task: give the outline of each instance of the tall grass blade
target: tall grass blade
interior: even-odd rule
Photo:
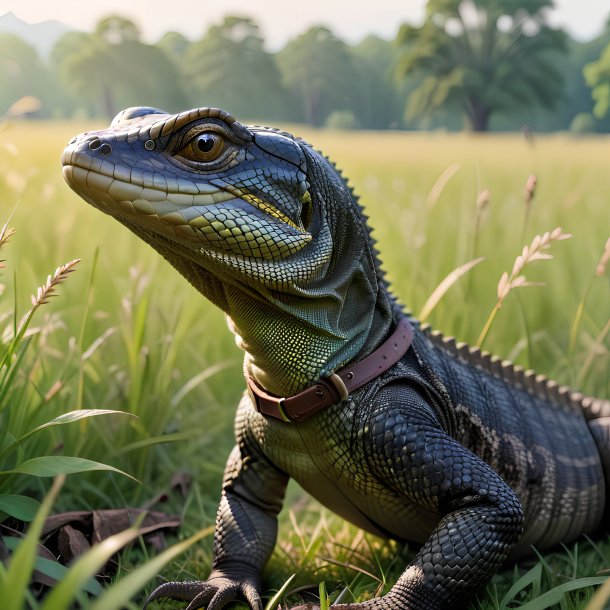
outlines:
[[[478,249],[479,236],[481,231],[482,220],[484,212],[489,205],[490,204],[491,196],[489,189],[484,189],[478,194],[475,210],[475,217],[474,230],[472,242],[472,256],[476,256]]]
[[[211,366],[207,368],[197,375],[188,380],[176,393],[172,398],[170,403],[172,407],[176,407],[184,397],[201,383],[212,376],[225,369],[233,365],[235,361],[232,359],[228,359]]]
[[[517,580],[512,586],[500,602],[499,606],[501,610],[506,609],[510,603],[514,601],[518,593],[527,587],[535,585],[539,588],[542,575],[542,564],[538,563]]]
[[[604,249],[596,267],[594,275],[589,282],[586,288],[583,296],[579,304],[570,330],[569,353],[572,354],[575,348],[579,329],[585,309],[585,305],[592,287],[595,277],[603,277],[608,263],[610,260],[610,238],[606,241]]]
[[[563,601],[566,593],[577,590],[589,587],[596,586],[606,583],[608,577],[591,577],[587,578],[583,578],[558,585],[535,599],[520,606],[521,610],[544,610]]]
[[[458,267],[449,273],[438,285],[427,300],[417,316],[420,321],[424,322],[448,290],[464,275],[474,267],[483,261],[485,257],[479,257]]]
[[[35,428],[22,436],[0,453],[0,458],[14,450],[16,446],[22,443],[36,433],[48,428],[61,425],[69,424],[79,420],[102,415],[113,414],[120,414],[135,417],[133,414],[123,411],[100,409],[83,409],[65,413]]]
[[[276,607],[279,603],[281,598],[284,594],[288,587],[295,578],[296,574],[292,574],[285,582],[282,586],[274,595],[268,602],[265,606],[264,610],[276,610]]]
[[[199,430],[191,430],[187,432],[180,432],[164,434],[157,436],[147,438],[117,447],[113,454],[115,456],[121,455],[131,452],[149,448],[156,445],[173,443],[191,440],[199,437],[201,433]]]
[[[355,571],[366,576],[379,583],[384,581],[371,572],[350,562],[346,562],[335,560],[335,559],[319,555],[319,560],[335,565],[347,568]]]
[[[15,518],[25,522],[29,522],[33,520],[37,512],[40,508],[41,504],[36,500],[27,496],[10,494],[0,494],[0,511],[1,511]]]
[[[92,263],[91,271],[88,284],[85,304],[81,321],[77,344],[78,348],[82,352],[90,307],[93,299],[93,289],[95,276],[99,255],[99,245],[95,250]],[[85,357],[83,353],[79,367],[76,406],[77,409],[81,409],[83,404],[84,388],[84,363]]]
[[[54,481],[48,493],[43,500],[39,511],[28,529],[27,534],[11,557],[8,569],[4,572],[0,572],[0,599],[4,608],[11,609],[21,609],[24,605],[26,593],[37,555],[37,547],[44,523],[66,477],[59,476]]]
[[[446,168],[436,180],[429,193],[426,200],[426,208],[430,209],[435,206],[447,184],[454,175],[460,170],[461,166],[459,163],[453,163]]]
[[[319,585],[320,610],[329,610],[329,602],[325,582],[321,581]]]
[[[58,475],[105,470],[115,472],[131,479],[137,482],[135,478],[125,472],[106,464],[82,458],[67,456],[43,456],[30,459],[12,469],[7,471],[0,471],[0,476],[16,474],[26,474],[41,477],[53,477]]]
[[[209,526],[187,539],[174,545],[147,562],[123,578],[108,589],[91,605],[90,610],[119,610],[139,591],[170,561],[203,538],[214,533],[214,526]]]
[[[606,338],[610,333],[610,317],[594,341],[589,350],[589,352],[583,365],[578,375],[578,385],[582,385],[587,376],[592,365],[595,360],[599,355],[599,351]]]
[[[610,579],[607,579],[606,581],[599,589],[594,595],[587,606],[586,606],[585,610],[607,610],[610,600]]]

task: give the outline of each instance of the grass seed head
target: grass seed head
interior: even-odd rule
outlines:
[[[497,307],[500,308],[504,300],[513,288],[536,285],[528,282],[523,274],[525,267],[532,262],[539,260],[548,260],[554,257],[546,251],[550,246],[553,241],[559,241],[571,238],[572,234],[564,233],[561,227],[557,227],[552,232],[546,232],[542,235],[536,235],[529,246],[524,246],[520,255],[516,258],[510,275],[506,272],[503,273],[497,287],[497,296],[498,298]]]
[[[0,247],[1,249],[15,232],[14,229],[8,227],[8,224],[5,224],[0,231]],[[4,260],[0,260],[0,269],[5,268]]]
[[[11,228],[8,227],[8,224],[5,224],[0,231],[0,247],[1,247],[9,240],[11,236],[15,234],[15,230]]]
[[[36,294],[31,297],[33,307],[36,308],[47,303],[50,297],[55,296],[54,292],[58,285],[66,279],[69,274],[74,270],[75,265],[79,263],[81,259],[74,259],[56,269],[53,275],[49,275],[45,284],[39,287]]]
[[[526,204],[530,205],[535,195],[537,184],[537,177],[534,175],[530,175],[527,180],[525,188],[525,193],[524,195]]]
[[[476,206],[477,210],[481,211],[486,208],[489,204],[490,200],[490,193],[489,189],[483,189],[479,194],[477,199]]]
[[[610,237],[606,242],[604,250],[600,259],[597,265],[595,275],[601,277],[604,275],[608,262],[610,262]]]

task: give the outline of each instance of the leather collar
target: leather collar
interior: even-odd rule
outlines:
[[[332,405],[348,399],[351,392],[361,387],[393,366],[407,351],[412,343],[414,332],[410,323],[404,318],[399,321],[395,330],[386,341],[367,357],[355,363],[350,363],[329,377],[321,378],[313,385],[290,397],[279,397],[269,394],[249,376],[245,378],[257,409],[261,414],[288,422],[301,422],[307,420],[316,413]]]

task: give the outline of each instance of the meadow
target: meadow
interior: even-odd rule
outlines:
[[[213,524],[224,462],[232,445],[232,417],[243,388],[241,356],[221,314],[194,291],[167,263],[120,225],[82,202],[63,182],[58,156],[70,137],[98,124],[0,123],[0,220],[16,230],[2,246],[0,325],[4,346],[10,345],[22,316],[32,307],[30,297],[56,267],[74,259],[82,259],[55,289],[56,297],[37,307],[7,383],[0,387],[0,449],[26,435],[17,452],[3,456],[0,492],[43,498],[51,478],[6,472],[31,457],[70,455],[101,462],[130,474],[142,483],[113,472],[86,472],[70,475],[54,503],[55,511],[147,505],[162,493],[169,499],[157,508],[184,518],[181,539]],[[479,136],[439,133],[331,132],[288,127],[326,153],[342,169],[368,212],[391,286],[402,304],[444,333],[472,343],[592,394],[610,398],[610,265],[599,265],[610,233],[610,167],[607,138],[507,135]],[[333,600],[346,588],[361,600],[391,586],[411,551],[366,535],[340,521],[293,487],[281,517],[280,540],[264,580],[269,592],[279,589],[293,573],[288,592],[324,583]],[[561,602],[562,609],[584,608],[594,590],[573,585],[610,568],[610,545],[607,537],[584,540],[498,575],[470,608],[499,610],[517,602],[530,610],[539,610]],[[559,226],[573,237],[549,244],[553,259],[533,262],[522,271],[532,286],[513,288],[498,310],[498,283],[504,271],[510,273],[524,245]],[[206,578],[212,542],[210,535],[161,570],[165,578]],[[66,412],[84,408],[125,411],[137,417],[111,414],[48,427],[28,437],[29,432]],[[138,543],[121,559],[116,583],[155,554]],[[169,488],[177,473],[193,480],[186,497]],[[436,287],[455,270],[446,283],[447,291],[442,297]],[[491,314],[493,321],[487,334],[481,334]],[[428,299],[433,293],[441,297],[435,305]]]

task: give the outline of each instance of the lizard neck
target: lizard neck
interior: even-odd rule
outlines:
[[[244,367],[247,374],[268,391],[279,396],[288,396],[298,392],[322,377],[330,374],[352,360],[366,356],[385,340],[392,324],[392,312],[391,299],[383,287],[364,284],[355,278],[339,298],[330,285],[326,294],[320,294],[313,298],[291,298],[289,304],[279,295],[272,299],[268,294],[264,300],[254,301],[251,295],[238,290],[226,290],[229,324],[236,337],[237,344],[245,353]]]

